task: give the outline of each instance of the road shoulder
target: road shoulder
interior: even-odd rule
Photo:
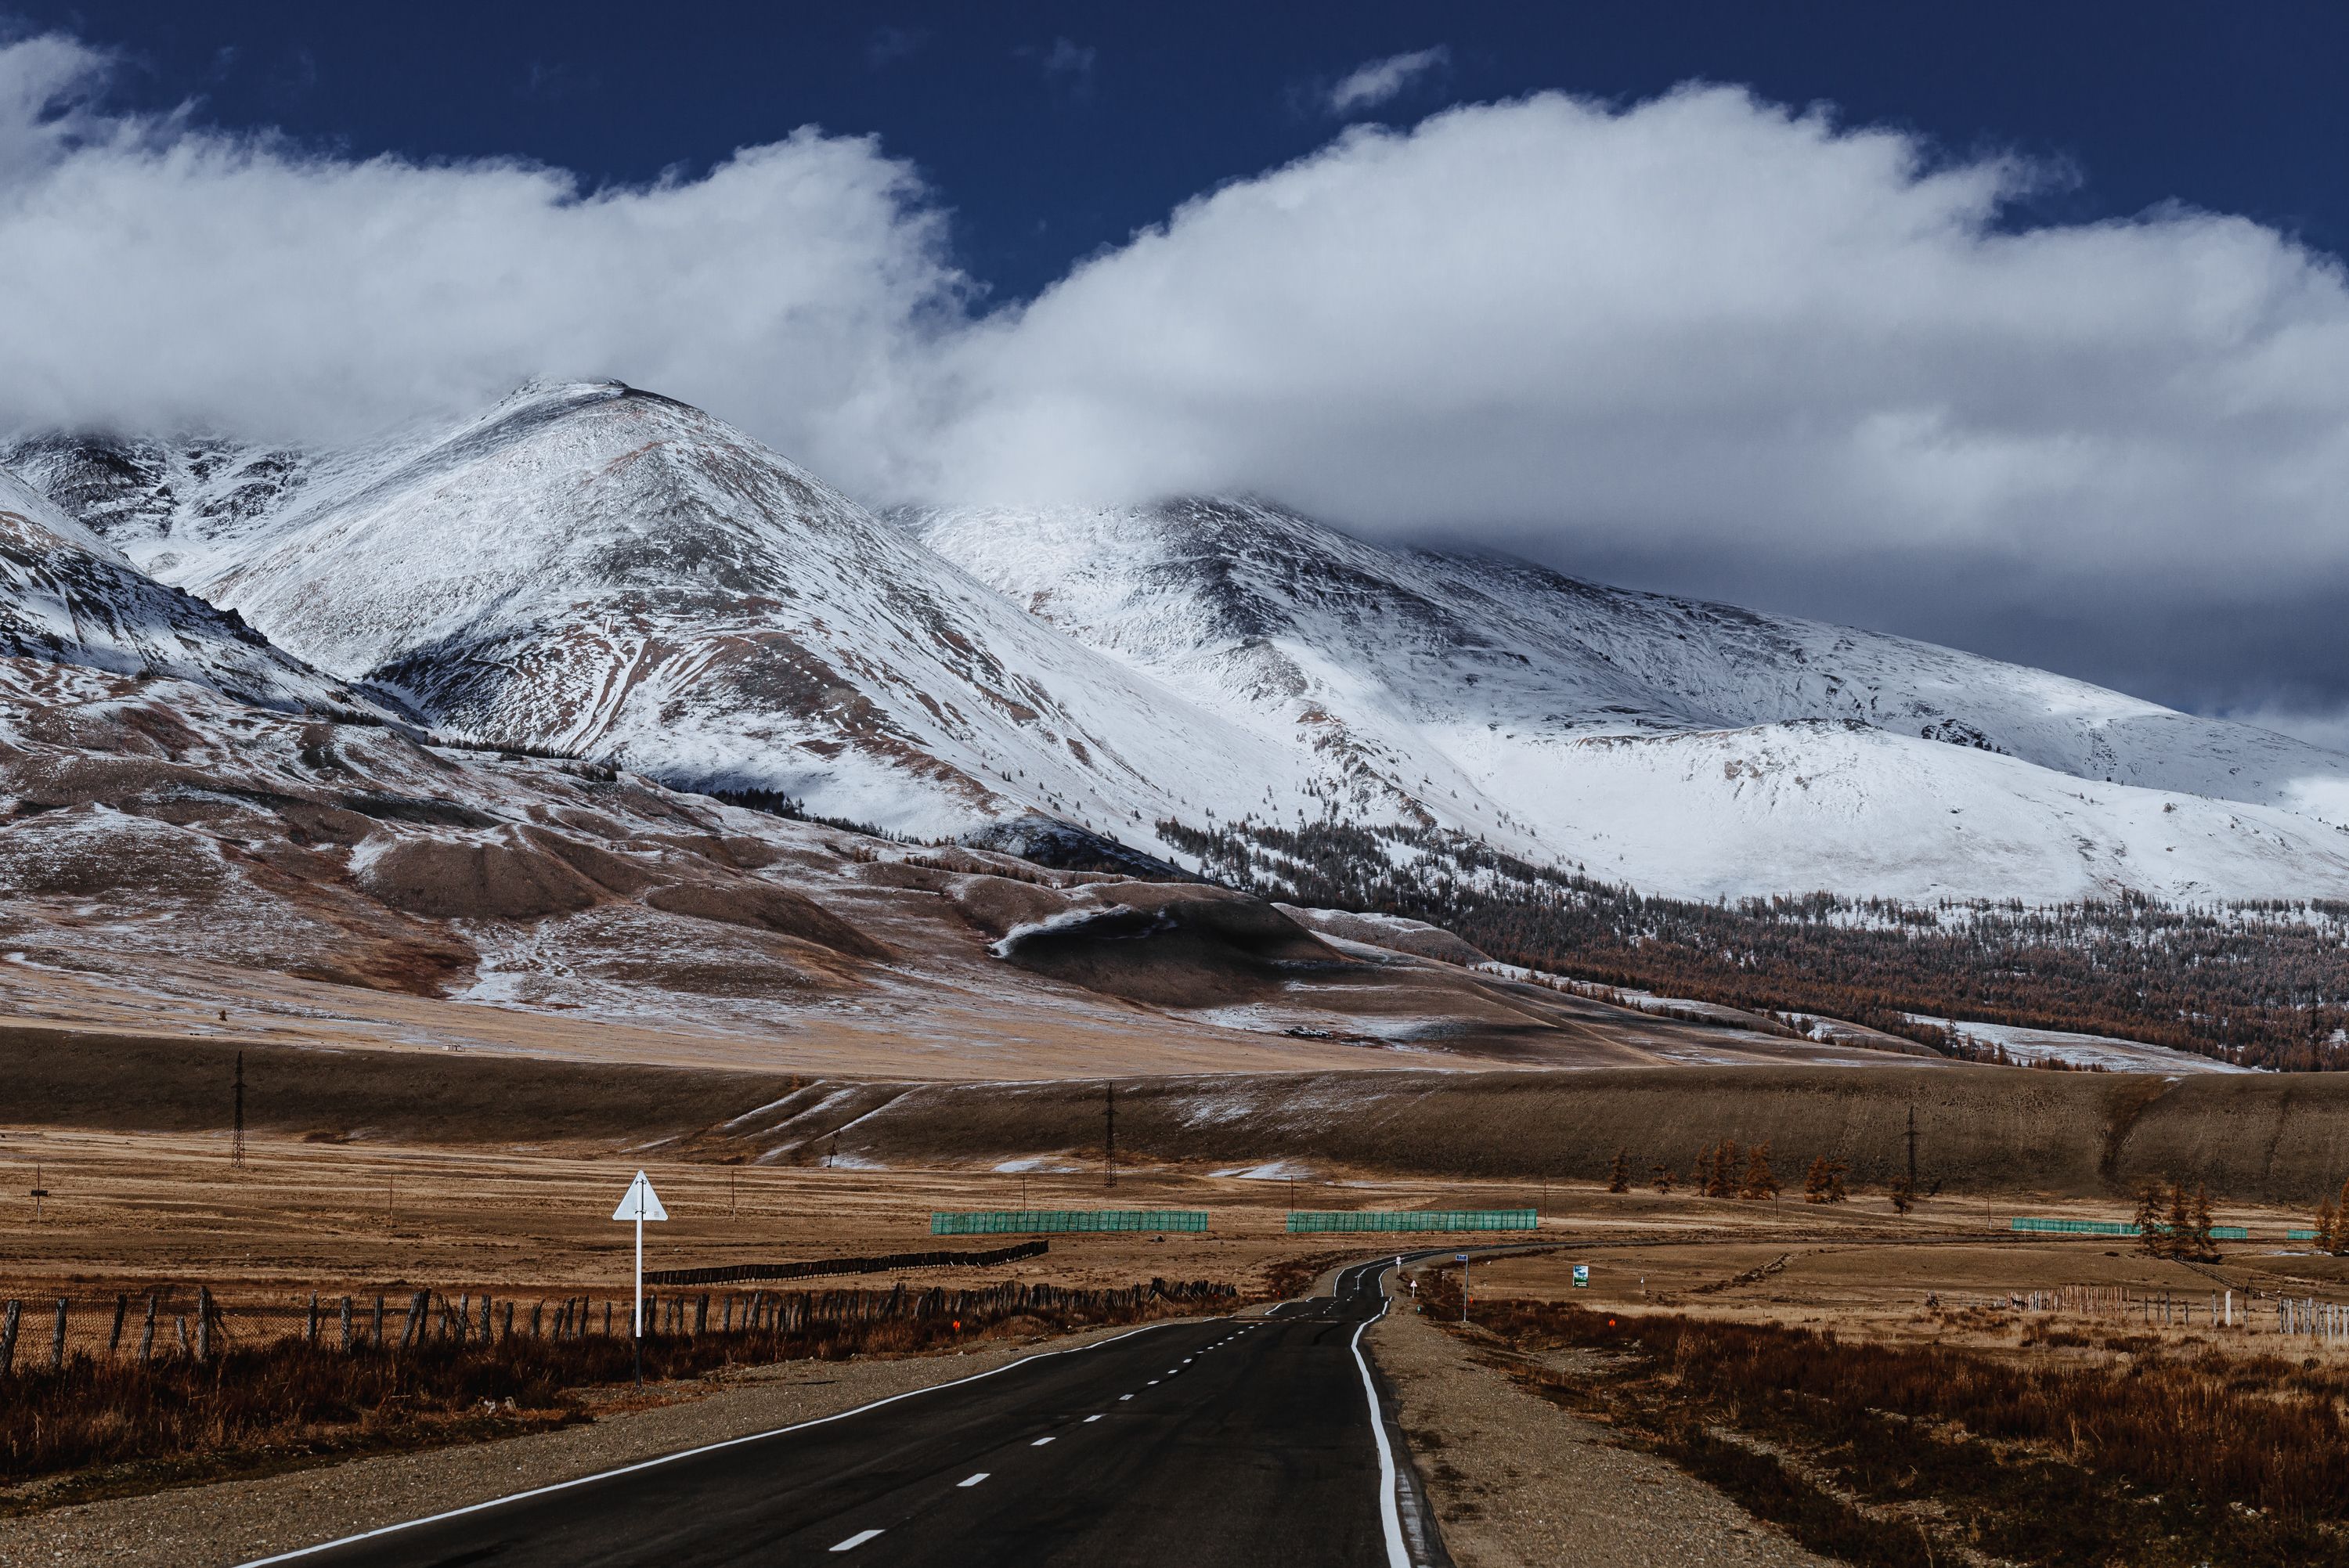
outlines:
[[[1537,1568],[1568,1561],[1590,1568],[1833,1568],[1745,1512],[1723,1494],[1662,1460],[1616,1446],[1605,1426],[1576,1417],[1518,1387],[1500,1371],[1476,1364],[1464,1346],[1416,1313],[1405,1293],[1367,1336],[1374,1358],[1394,1393],[1400,1421],[1425,1481],[1446,1549],[1460,1568]]]
[[[733,1371],[709,1393],[681,1387],[670,1402],[601,1414],[591,1423],[487,1443],[368,1458],[253,1480],[223,1482],[58,1509],[0,1522],[0,1563],[145,1568],[233,1563],[418,1518],[690,1449],[780,1428],[1006,1367],[1045,1352],[1070,1349],[1133,1331],[1123,1325],[1035,1344],[892,1360],[796,1361]]]

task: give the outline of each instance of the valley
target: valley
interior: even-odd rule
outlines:
[[[742,1476],[695,1454],[839,1419],[880,1458],[1089,1436],[1056,1400],[1139,1398],[1161,1343],[1209,1352],[1262,1324],[1248,1430],[1195,1461],[1219,1486],[1295,1426],[1333,1457],[1306,1485],[1359,1530],[1372,1434],[1424,1467],[1388,1490],[1473,1563],[1521,1561],[1592,1500],[1709,1544],[1718,1560],[1875,1562],[1909,1499],[1846,1511],[1612,1406],[1654,1345],[1810,1335],[1992,1365],[2057,1341],[2017,1301],[2182,1301],[2214,1282],[2284,1323],[2349,1303],[2338,1260],[2298,1233],[2341,1183],[2348,1050],[2349,759],[2275,735],[1902,639],[1595,584],[1502,559],[1366,543],[1265,502],[1193,497],[1117,510],[869,509],[698,409],[617,383],[540,384],[481,414],[329,450],[271,450],[213,438],[34,435],[0,449],[1,1170],[34,1204],[0,1203],[0,1298],[15,1305],[0,1546],[135,1562],[227,1561],[376,1529],[342,1558],[404,1562],[443,1493],[503,1510],[519,1480],[595,1488],[656,1460],[740,1500]],[[1012,1256],[810,1269],[932,1253],[934,1212],[1201,1211],[1209,1226],[1060,1236]],[[2013,1215],[2116,1224],[2141,1189],[2191,1182],[2246,1239],[2199,1261],[2005,1229]],[[647,1346],[626,1344],[627,1252],[606,1211],[637,1169],[666,1196],[656,1269],[791,1264],[792,1284],[659,1289]],[[2271,1346],[2171,1333],[2072,1326],[2084,1371],[2220,1354],[2265,1387]],[[1291,1210],[1535,1209],[1530,1233],[1300,1233]],[[880,1505],[846,1479],[802,1496],[752,1487],[781,1531]],[[1588,1443],[1593,1413],[1620,1420],[1604,1488],[1520,1461]],[[1454,1247],[1486,1270],[1467,1328],[1440,1329]],[[1800,1424],[1763,1434],[1823,1467],[1844,1462]],[[626,1560],[643,1505],[591,1532]],[[1637,1317],[1638,1347],[1560,1301]],[[579,1522],[545,1504],[531,1528],[551,1542]],[[999,1490],[1014,1513],[1066,1489]],[[160,1327],[123,1348],[134,1299]]]

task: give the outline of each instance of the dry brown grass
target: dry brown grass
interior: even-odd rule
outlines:
[[[233,1346],[204,1360],[174,1353],[152,1362],[75,1352],[59,1369],[27,1369],[0,1379],[0,1482],[15,1484],[75,1471],[80,1484],[46,1488],[39,1501],[48,1506],[82,1497],[274,1469],[320,1459],[491,1439],[588,1418],[575,1391],[632,1380],[638,1353],[625,1333],[625,1302],[618,1334],[605,1335],[590,1314],[587,1332],[557,1336],[504,1333],[487,1339],[426,1336],[414,1346],[359,1344],[347,1351],[292,1336]],[[647,1333],[641,1345],[643,1377],[657,1384],[707,1377],[726,1367],[797,1359],[917,1355],[1013,1331],[1027,1336],[1199,1310],[1196,1301],[1144,1288],[1119,1291],[833,1292],[766,1296],[760,1327],[730,1332]]]
[[[2343,1414],[2349,1379],[2340,1369],[2218,1351],[2027,1361],[1970,1348],[1859,1343],[1808,1329],[1492,1298],[1480,1290],[1476,1326],[1521,1355],[1520,1375],[1558,1402],[1606,1414],[1631,1436],[1689,1466],[1814,1547],[1860,1563],[1928,1561],[1933,1542],[2031,1564],[2349,1563],[2349,1421]],[[1458,1313],[1457,1282],[1446,1274],[1423,1290],[1439,1318]],[[1556,1365],[1559,1351],[1576,1353],[1571,1371]]]

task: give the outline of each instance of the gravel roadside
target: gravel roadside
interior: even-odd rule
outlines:
[[[733,1371],[709,1394],[693,1385],[665,1390],[679,1398],[647,1408],[603,1409],[591,1423],[489,1443],[363,1459],[255,1480],[223,1482],[53,1510],[0,1522],[0,1563],[14,1567],[104,1564],[111,1568],[185,1568],[196,1564],[232,1564],[688,1449],[771,1429],[1011,1365],[1040,1353],[1070,1349],[1132,1330],[1123,1326],[1040,1342],[903,1359],[787,1363]]]
[[[1368,1336],[1378,1365],[1395,1390],[1400,1418],[1423,1476],[1447,1548],[1460,1568],[1509,1568],[1571,1563],[1589,1568],[1833,1568],[1754,1518],[1726,1497],[1662,1460],[1615,1446],[1606,1428],[1570,1414],[1518,1387],[1500,1372],[1475,1364],[1461,1343],[1413,1312],[1407,1295]]]

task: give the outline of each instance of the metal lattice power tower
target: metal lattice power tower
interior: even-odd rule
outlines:
[[[1116,1181],[1114,1134],[1114,1110],[1113,1084],[1104,1084],[1105,1161],[1105,1187],[1113,1190]]]
[[[243,1169],[245,1163],[244,1088],[243,1055],[241,1051],[237,1054],[233,1087],[232,1162],[233,1168]]]

